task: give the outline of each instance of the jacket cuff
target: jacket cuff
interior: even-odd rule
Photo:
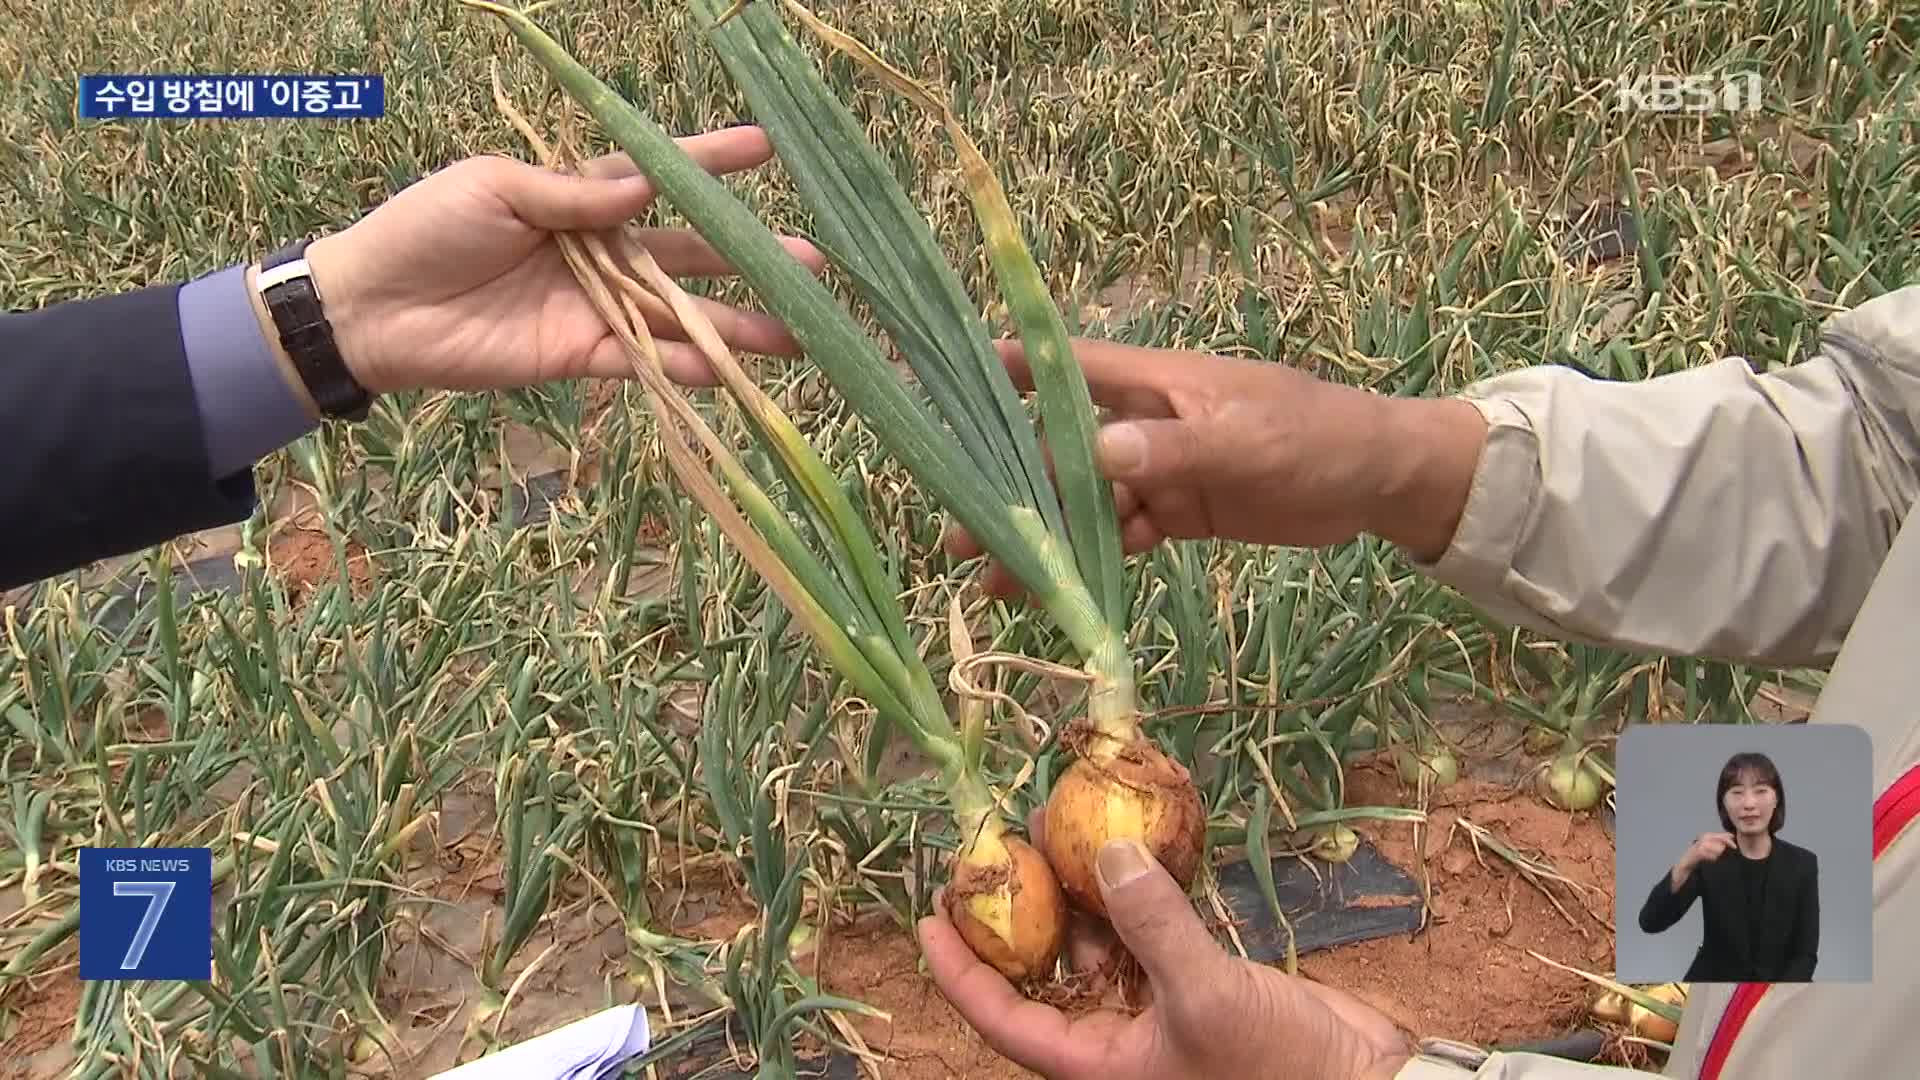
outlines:
[[[1415,1054],[1394,1076],[1393,1080],[1458,1080],[1475,1075],[1489,1056],[1487,1051],[1467,1044],[1445,1039],[1427,1038],[1419,1041]]]
[[[18,363],[3,363],[10,454],[5,466],[24,480],[0,489],[0,590],[28,584],[105,559],[133,553],[186,534],[243,521],[255,511],[257,494],[251,469],[212,480],[179,323],[177,285],[147,287],[6,317],[9,331],[0,351],[22,345]]]
[[[1393,1080],[1461,1080],[1474,1075],[1475,1070],[1441,1059],[1420,1055],[1411,1058],[1394,1076]]]
[[[1428,563],[1408,558],[1413,568],[1472,597],[1502,596],[1525,525],[1533,510],[1540,483],[1539,443],[1530,421],[1519,407],[1507,399],[1461,396],[1479,410],[1489,428],[1455,535],[1437,561]]]

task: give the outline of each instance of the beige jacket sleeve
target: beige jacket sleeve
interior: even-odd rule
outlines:
[[[1636,1070],[1579,1062],[1553,1056],[1522,1052],[1490,1053],[1445,1040],[1423,1040],[1416,1055],[1395,1075],[1394,1080],[1549,1080],[1648,1080],[1650,1074]]]
[[[1827,665],[1836,657],[1920,490],[1920,286],[1877,297],[1824,323],[1817,354],[1785,370],[1757,375],[1738,358],[1638,383],[1605,383],[1562,369],[1523,370],[1484,381],[1464,392],[1490,422],[1489,434],[1456,537],[1437,563],[1420,568],[1459,589],[1494,617],[1573,640],[1683,655],[1704,655],[1782,666]],[[1647,1073],[1523,1053],[1491,1053],[1429,1039],[1395,1080],[1645,1080]],[[1719,986],[1692,997],[1668,1076],[1689,1076],[1728,999]],[[1883,1015],[1892,1007],[1865,985],[1820,988],[1831,1017]],[[1902,716],[1903,737],[1884,730],[1874,737],[1879,785],[1908,763],[1919,732]],[[1800,1075],[1779,1040],[1807,1041],[1778,1027],[1777,1019],[1758,1028],[1745,1053],[1771,1055],[1775,1075]],[[1886,913],[1901,864],[1892,861],[1876,879],[1876,942],[1888,936],[1879,926],[1910,926]],[[1774,993],[1774,1008],[1806,1010],[1816,1000],[1802,988]],[[1850,673],[1853,692],[1888,682],[1878,672]],[[1896,664],[1897,642],[1853,665]],[[1904,1051],[1883,1039],[1873,1050],[1883,1060]],[[1878,632],[1890,633],[1883,599]]]
[[[1819,666],[1833,659],[1920,486],[1920,286],[1882,295],[1825,322],[1816,355],[1783,370],[1758,375],[1738,357],[1639,382],[1605,382],[1559,366],[1523,369],[1477,383],[1461,394],[1480,409],[1491,429],[1451,548],[1421,570],[1457,588],[1495,618],[1562,638],[1641,651],[1713,657],[1773,666]]]

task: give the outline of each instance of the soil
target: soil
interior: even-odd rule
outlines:
[[[1355,830],[1430,891],[1428,926],[1410,938],[1383,938],[1301,956],[1301,974],[1343,988],[1419,1036],[1455,1039],[1481,1046],[1553,1038],[1587,1024],[1586,1010],[1596,988],[1578,976],[1541,962],[1527,951],[1600,975],[1613,968],[1613,846],[1597,814],[1561,812],[1511,785],[1469,776],[1429,797],[1427,824],[1369,821],[1352,823]],[[1354,805],[1387,805],[1414,801],[1383,754],[1348,771],[1348,801]],[[1532,882],[1483,840],[1478,845],[1462,819],[1489,831],[1493,839],[1526,855],[1549,859],[1554,872],[1578,884],[1578,889],[1543,877]]]
[[[990,1080],[1031,1077],[1037,1075],[1014,1064],[987,1046],[950,1006],[921,969],[917,942],[911,933],[883,914],[861,919],[851,928],[836,929],[828,941],[822,963],[826,992],[858,999],[890,1015],[890,1020],[853,1016],[848,1019],[872,1053],[884,1059],[880,1072],[890,1080],[945,1080],[954,1076]]]
[[[1428,925],[1418,933],[1357,943],[1300,956],[1300,974],[1347,991],[1414,1034],[1492,1045],[1547,1039],[1595,1024],[1586,1013],[1597,988],[1528,954],[1530,949],[1557,962],[1601,975],[1612,971],[1612,844],[1600,814],[1558,812],[1512,782],[1525,763],[1506,757],[1475,762],[1468,749],[1463,779],[1428,796],[1428,825],[1358,820],[1354,830],[1431,892]],[[490,798],[463,793],[448,799],[438,841],[425,841],[413,883],[442,902],[395,929],[389,971],[401,974],[380,1003],[414,1056],[392,1075],[424,1078],[457,1063],[461,1032],[477,997],[473,968],[497,930],[500,893],[498,836],[492,835]],[[994,1053],[954,1012],[923,972],[914,934],[885,913],[867,913],[849,922],[837,916],[815,955],[795,956],[798,969],[821,979],[826,992],[865,1001],[891,1018],[847,1017],[884,1077],[917,1080],[961,1076],[991,1079],[1033,1075]],[[500,1033],[508,1043],[528,1039],[592,1012],[608,976],[620,985],[626,950],[617,915],[583,896],[567,896],[507,972],[510,980],[551,944],[561,945],[523,989]],[[688,939],[727,940],[755,915],[737,880],[709,856],[683,868],[676,853],[662,852],[652,907],[659,924]],[[7,1003],[15,1012],[7,1049],[30,1060],[37,1076],[63,1059],[79,988],[69,964]],[[1389,758],[1377,755],[1348,769],[1348,805],[1418,805],[1418,794],[1402,784]],[[1539,858],[1579,886],[1529,879],[1488,845],[1489,839]],[[640,990],[658,1039],[671,1037],[654,990]],[[705,1011],[671,985],[668,992],[676,1021]],[[1607,1054],[1610,1063],[1649,1067],[1645,1052],[1627,1045]],[[1463,820],[1485,829],[1478,849]],[[820,1049],[808,1038],[799,1049],[810,1056]]]
[[[44,975],[27,981],[22,992],[23,996],[12,1003],[14,1010],[10,1028],[0,1024],[0,1046],[6,1051],[0,1058],[0,1062],[11,1060],[25,1067],[43,1056],[62,1056],[59,1047],[71,1034],[81,995],[77,961]]]
[[[1431,890],[1428,925],[1420,932],[1305,954],[1300,974],[1350,992],[1414,1034],[1486,1045],[1542,1040],[1594,1025],[1586,1012],[1597,988],[1529,953],[1602,975],[1613,967],[1613,848],[1603,814],[1558,812],[1515,785],[1531,762],[1515,751],[1521,734],[1484,709],[1438,709],[1436,718],[1463,760],[1463,780],[1429,796],[1427,825],[1366,820],[1351,823],[1381,854]],[[380,1003],[413,1060],[397,1063],[390,1075],[426,1078],[461,1061],[460,1038],[479,995],[474,969],[497,931],[501,896],[499,844],[490,797],[478,790],[449,797],[432,839],[424,838],[411,884],[441,902],[394,927],[388,988]],[[885,1077],[1030,1077],[984,1044],[925,977],[913,932],[884,914],[867,914],[849,924],[837,916],[815,955],[795,956],[799,970],[820,977],[825,991],[869,1003],[891,1018],[846,1017]],[[569,892],[508,970],[510,981],[543,952],[548,957],[523,988],[499,1033],[504,1042],[521,1042],[596,1010],[609,980],[623,987],[627,947],[616,916],[603,904]],[[661,852],[652,909],[662,929],[693,940],[728,940],[755,915],[736,878],[711,857],[683,869],[676,854]],[[69,956],[67,963],[12,995],[0,1041],[37,1076],[53,1076],[72,1054],[65,1045],[80,992]],[[271,539],[270,559],[299,604],[336,575],[332,544],[323,532],[289,522]],[[1383,754],[1348,768],[1347,805],[1417,805],[1419,800]],[[1533,856],[1543,852],[1578,887],[1528,878],[1484,842],[1488,837]],[[149,709],[130,721],[129,739],[167,738],[164,713]],[[373,571],[365,550],[350,544],[350,582],[364,596]],[[893,776],[920,773],[927,765],[899,744],[884,771]],[[638,990],[659,1039],[672,1036],[652,986]],[[668,986],[673,1016],[682,1021],[705,1010],[690,994]],[[1611,1063],[1647,1067],[1645,1053],[1627,1045],[1609,1053]],[[1478,849],[1463,820],[1487,830]]]
[[[1302,955],[1300,974],[1353,993],[1417,1036],[1459,1039],[1483,1046],[1550,1039],[1593,1024],[1586,1012],[1595,990],[1582,978],[1536,960],[1526,950],[1599,975],[1612,970],[1612,843],[1596,814],[1559,812],[1510,784],[1469,777],[1431,797],[1425,836],[1417,842],[1411,823],[1357,822],[1354,826],[1383,856],[1432,888],[1428,927],[1411,937],[1378,939]],[[824,963],[827,990],[863,1001],[890,1014],[891,1020],[852,1018],[871,1052],[884,1058],[882,1075],[912,1080],[959,1076],[996,1078],[1033,1076],[993,1052],[970,1030],[921,971],[918,950],[910,933],[881,915],[835,931]],[[1402,786],[1390,762],[1382,756],[1358,763],[1349,773],[1349,800],[1353,805],[1409,803],[1416,795]],[[1560,906],[1483,842],[1478,855],[1462,817],[1523,854],[1547,853],[1556,872],[1583,886],[1578,889],[1543,879]],[[1613,1052],[1608,1063],[1645,1066],[1645,1056]]]
[[[332,541],[324,531],[288,526],[271,539],[268,548],[268,560],[288,590],[290,604],[298,606],[314,587],[338,580],[338,570]],[[374,572],[367,551],[356,541],[349,539],[347,543],[348,580],[351,593],[357,599],[368,595]]]

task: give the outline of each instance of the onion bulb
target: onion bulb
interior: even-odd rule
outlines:
[[[968,846],[956,861],[946,895],[948,914],[957,931],[975,954],[1015,984],[1051,974],[1063,942],[1066,924],[1065,901],[1058,881],[1041,852],[1014,836],[987,834]]]
[[[1628,1026],[1638,1035],[1671,1045],[1678,1034],[1678,1023],[1636,1003],[1629,1003],[1628,1014]],[[1685,1007],[1688,989],[1682,984],[1669,983],[1646,990],[1647,995],[1666,1004]]]
[[[1542,797],[1552,805],[1560,809],[1574,811],[1590,809],[1599,802],[1603,794],[1601,778],[1576,757],[1570,755],[1555,758],[1539,777],[1539,790]]]
[[[1631,1003],[1629,1009],[1629,1027],[1636,1034],[1642,1037],[1671,1045],[1678,1033],[1678,1025],[1671,1020],[1636,1003]]]
[[[1673,1021],[1629,999],[1619,991],[1604,991],[1589,1010],[1598,1019],[1626,1027],[1636,1036],[1671,1044],[1678,1034],[1678,1025]],[[1648,996],[1669,1005],[1684,1006],[1687,995],[1685,985],[1668,983],[1641,990]]]
[[[1625,996],[1616,991],[1609,990],[1600,992],[1589,1009],[1590,1014],[1597,1019],[1608,1023],[1625,1024],[1627,1019]]]
[[[1400,777],[1407,784],[1417,786],[1423,772],[1431,776],[1435,787],[1447,787],[1458,779],[1459,772],[1457,759],[1445,748],[1436,748],[1417,754],[1407,748],[1400,748],[1395,755]]]
[[[1357,834],[1345,824],[1336,822],[1322,830],[1310,846],[1311,853],[1326,862],[1340,864],[1349,862],[1357,850],[1359,839]]]
[[[346,1056],[350,1064],[364,1065],[383,1052],[383,1047],[368,1034],[362,1033],[355,1037]]]
[[[1109,841],[1129,838],[1139,841],[1184,889],[1191,886],[1197,875],[1204,845],[1205,812],[1198,791],[1186,767],[1160,749],[1150,738],[1136,732],[1123,746],[1097,735],[1078,737],[1083,751],[1054,784],[1044,812],[1043,848],[1065,894],[1079,909],[1105,918],[1108,913],[1095,870],[1098,853]]]

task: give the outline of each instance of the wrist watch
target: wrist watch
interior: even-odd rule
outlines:
[[[276,325],[280,342],[320,411],[329,418],[359,421],[366,419],[372,395],[352,377],[342,358],[305,256],[311,238],[288,244],[262,260],[255,287]]]

